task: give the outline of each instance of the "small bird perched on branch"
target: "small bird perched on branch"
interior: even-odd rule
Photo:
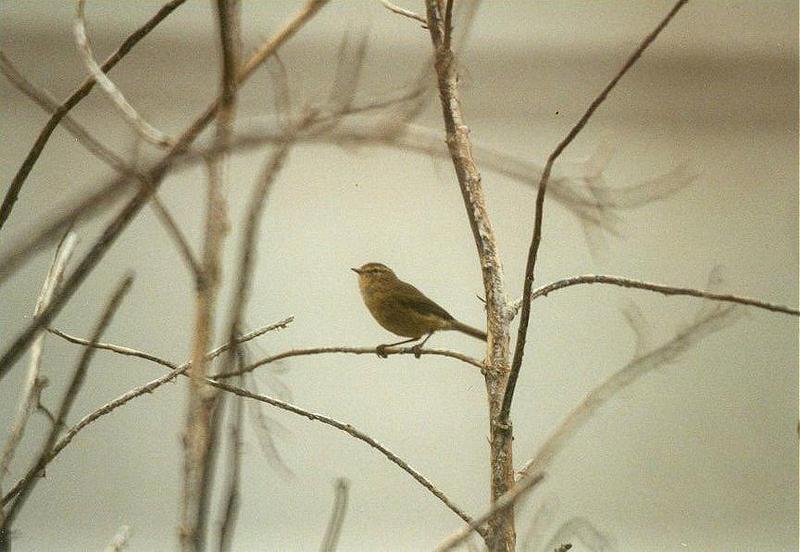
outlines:
[[[380,345],[376,348],[377,354],[383,358],[387,357],[385,348],[415,341],[425,336],[424,340],[413,347],[415,357],[419,358],[421,348],[434,332],[445,330],[456,330],[486,342],[487,336],[485,332],[458,321],[444,309],[426,296],[415,287],[399,279],[392,270],[380,263],[367,263],[360,267],[351,269],[359,275],[359,286],[363,301],[374,318],[382,327],[396,335],[409,338],[400,342]]]

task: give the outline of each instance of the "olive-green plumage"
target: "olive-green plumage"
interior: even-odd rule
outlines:
[[[412,285],[398,279],[392,270],[380,263],[368,263],[358,268],[351,269],[359,274],[359,287],[365,304],[372,315],[381,326],[394,334],[415,340],[441,330],[455,330],[485,341],[486,333],[462,323]]]

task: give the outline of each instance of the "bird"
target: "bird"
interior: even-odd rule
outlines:
[[[359,276],[359,287],[362,298],[367,308],[375,320],[385,329],[399,336],[410,338],[399,342],[379,345],[375,350],[379,357],[386,358],[386,348],[424,339],[412,348],[416,358],[420,358],[421,348],[434,332],[448,330],[459,331],[480,340],[486,341],[488,336],[485,332],[461,322],[411,284],[400,280],[392,270],[383,264],[375,262],[369,262],[358,268],[350,268]]]

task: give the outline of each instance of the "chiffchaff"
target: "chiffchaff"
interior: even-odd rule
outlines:
[[[415,357],[419,357],[421,348],[434,332],[445,330],[456,330],[486,342],[487,336],[485,332],[458,321],[439,305],[427,297],[415,287],[399,279],[392,270],[380,263],[367,263],[360,267],[351,269],[359,275],[359,286],[363,301],[374,318],[385,329],[399,336],[410,338],[396,343],[379,345],[376,349],[377,355],[386,358],[385,348],[418,340],[425,336],[423,341],[414,346]]]

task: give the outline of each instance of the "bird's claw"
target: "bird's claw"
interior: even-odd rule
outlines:
[[[384,359],[388,358],[388,355],[386,351],[386,345],[378,345],[376,348],[376,352],[377,356]]]
[[[418,344],[411,347],[411,351],[413,352],[415,358],[419,359],[421,356],[421,346]]]

